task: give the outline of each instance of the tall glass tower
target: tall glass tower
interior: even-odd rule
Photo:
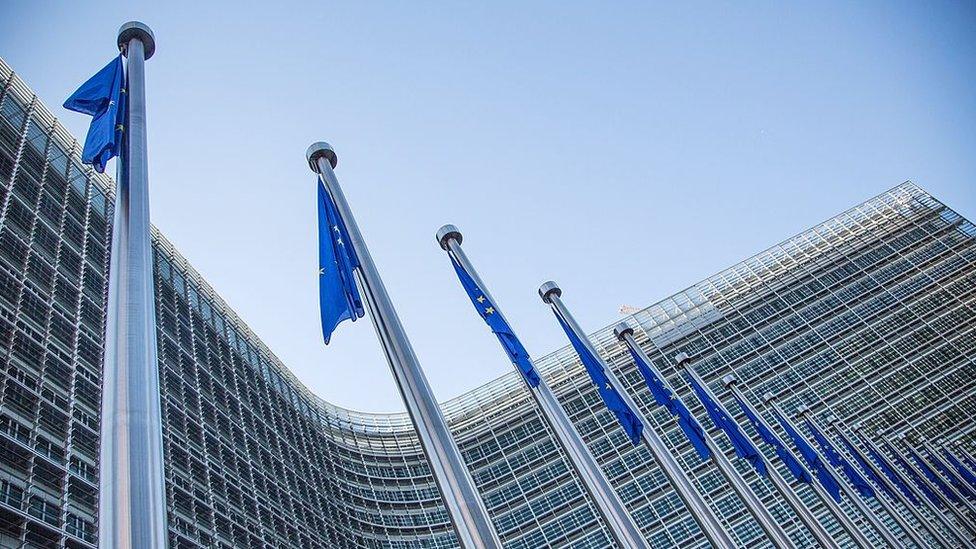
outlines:
[[[681,351],[694,356],[699,373],[721,394],[720,377],[733,372],[755,403],[766,390],[777,394],[788,413],[805,403],[819,416],[830,411],[843,421],[862,421],[867,428],[912,428],[929,437],[961,432],[972,449],[976,407],[976,227],[912,183],[905,183],[631,316],[638,342],[689,403],[693,402],[670,357]],[[454,547],[458,544],[406,415],[356,413],[324,402],[303,386],[163,236],[154,231],[156,298],[170,538],[171,547]],[[80,147],[20,79],[0,59],[0,547],[96,547],[98,416],[113,181],[80,164]],[[560,546],[603,548],[611,544],[605,527],[514,372],[443,404],[445,414],[505,545],[514,549]],[[595,392],[571,348],[561,349],[536,362],[643,531],[655,546],[703,547],[705,540],[645,448],[631,446]],[[712,466],[699,460],[667,413],[657,408],[610,326],[592,337],[735,539],[743,546],[763,543],[761,531]],[[800,547],[814,545],[802,525],[766,482],[740,462],[738,468]],[[801,496],[827,524],[829,516],[806,486],[797,487]]]

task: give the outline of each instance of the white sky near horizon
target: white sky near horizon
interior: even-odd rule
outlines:
[[[131,18],[146,22],[157,35],[157,54],[147,63],[152,220],[288,367],[318,395],[338,405],[365,411],[403,410],[369,321],[341,324],[327,348],[321,342],[317,306],[315,182],[303,156],[311,141],[329,140],[339,153],[337,174],[439,400],[450,398],[510,371],[512,367],[462,291],[447,257],[433,240],[442,223],[456,223],[465,235],[465,249],[529,351],[538,357],[567,344],[556,321],[535,293],[540,283],[554,278],[581,325],[591,331],[617,321],[620,305],[649,305],[910,178],[970,220],[976,216],[976,5],[970,2],[683,3],[673,6],[638,3],[417,3],[65,2],[8,0],[0,4],[0,54],[77,137],[83,139],[89,119],[59,107],[68,94],[115,55],[116,29]]]

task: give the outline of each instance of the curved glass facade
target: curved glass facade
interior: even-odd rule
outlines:
[[[778,393],[787,412],[806,402],[819,415],[829,409],[841,419],[865,421],[866,426],[916,430],[932,437],[963,432],[970,445],[976,412],[976,267],[976,228],[912,183],[906,183],[632,316],[638,341],[691,406],[688,389],[677,376],[670,357],[681,350],[695,356],[699,373],[723,395],[717,379],[733,371],[755,403],[766,390]],[[456,547],[456,541],[408,419],[404,414],[367,414],[341,409],[317,398],[302,385],[160,233],[154,232],[157,315],[171,547]],[[92,547],[96,545],[99,389],[113,181],[79,164],[80,147],[5,63],[0,63],[0,547]],[[442,405],[506,548],[611,546],[600,518],[516,376],[511,373]],[[566,347],[536,361],[643,531],[656,547],[707,545],[702,535],[644,447],[633,448],[602,405],[572,351]],[[592,337],[735,539],[744,547],[764,544],[760,530],[711,465],[700,462],[668,414],[656,408],[624,349],[606,327]],[[799,546],[814,546],[796,518],[767,483],[738,461],[737,467]],[[839,537],[839,530],[806,486],[797,486],[801,496]]]

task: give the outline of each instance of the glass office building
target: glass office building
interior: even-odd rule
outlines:
[[[779,394],[787,412],[807,403],[819,417],[830,411],[842,419],[931,436],[962,432],[970,445],[976,411],[976,227],[912,183],[905,183],[630,317],[638,341],[691,405],[692,400],[670,357],[683,350],[696,358],[697,371],[721,394],[720,377],[733,371],[755,404],[766,390]],[[303,386],[164,237],[154,231],[156,299],[170,539],[172,547],[455,547],[457,542],[406,415],[354,413],[322,401]],[[5,63],[0,65],[0,547],[93,547],[97,546],[98,416],[113,181],[80,164],[80,146]],[[442,405],[506,548],[611,546],[606,528],[518,379],[511,373]],[[596,394],[572,350],[565,347],[536,361],[653,546],[706,546],[702,534],[644,447],[632,447]],[[712,466],[699,460],[667,413],[656,407],[629,358],[608,327],[593,334],[594,343],[617,371],[727,529],[743,547],[765,544],[761,531]],[[738,461],[737,467],[799,546],[813,545],[807,533],[768,483]],[[798,491],[840,540],[844,539],[806,486]],[[691,411],[704,420],[703,410],[694,403]]]

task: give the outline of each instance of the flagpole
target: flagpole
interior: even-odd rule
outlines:
[[[351,243],[360,263],[356,271],[363,296],[395,381],[413,424],[437,485],[462,547],[469,549],[500,549],[502,545],[475,484],[462,458],[418,360],[370,254],[351,209],[346,200],[333,170],[338,160],[332,147],[324,142],[315,142],[308,148],[306,155],[310,168],[316,173],[335,204],[339,216],[347,229]]]
[[[617,544],[627,548],[650,548],[644,536],[584,442],[552,391],[540,374],[538,386],[532,387],[520,373],[522,379],[575,471],[578,475]],[[468,274],[494,307],[494,314],[505,318],[499,306],[461,246],[463,236],[455,225],[444,225],[435,233],[438,243]]]
[[[946,444],[953,446],[957,452],[962,454],[969,461],[976,463],[976,458],[965,447],[959,440],[956,440]],[[976,469],[972,472],[976,473]],[[970,467],[971,471],[974,468]]]
[[[891,495],[907,509],[915,519],[931,536],[933,540],[944,547],[952,547],[950,541],[936,528],[926,518],[911,502],[892,481],[888,478],[874,461],[861,452],[860,448],[850,439],[841,427],[839,420],[834,416],[834,421],[828,422],[847,447],[856,452],[860,461],[868,466],[876,478],[880,479],[886,491]],[[885,509],[895,518],[906,533],[912,536],[914,541],[921,547],[927,546],[922,539],[915,534],[913,529],[898,519],[898,515],[891,509]]]
[[[788,425],[798,434],[801,432],[790,418],[782,409],[771,394],[767,394],[767,403],[782,419]],[[862,507],[858,505],[859,500],[853,496],[846,482],[839,480],[838,485],[849,499],[855,501],[855,505],[861,513],[867,517],[870,523],[873,515],[869,512],[865,512]],[[834,472],[829,467],[828,462],[823,455],[820,449],[816,445],[811,444],[807,441],[810,447],[815,453],[819,459],[829,471]],[[866,536],[858,528],[859,539],[867,540]],[[868,541],[866,547],[874,547],[873,543]],[[898,547],[901,545],[896,543],[892,547]]]
[[[118,160],[119,174],[116,190],[109,276],[100,425],[98,522],[100,546],[118,548],[165,547],[168,539],[163,460],[161,411],[156,343],[156,324],[150,232],[146,122],[145,61],[154,54],[155,38],[149,27],[139,22],[128,22],[119,29],[117,44],[127,59],[128,124],[125,128],[124,148]]]
[[[903,486],[905,486],[920,503],[926,507],[931,515],[945,527],[945,531],[960,541],[965,545],[973,547],[959,527],[945,516],[938,507],[931,502],[905,473],[899,469],[897,465],[891,463],[891,470],[899,479]],[[871,450],[880,456],[884,455],[880,448],[868,437],[861,432],[862,426],[858,425],[853,426],[853,430],[860,438]]]
[[[774,544],[789,547],[793,546],[785,531],[751,489],[722,450],[709,435],[704,438],[708,444],[713,461],[722,473],[759,525]],[[716,404],[720,402],[691,364],[691,359],[687,353],[682,352],[675,355],[674,360],[679,371],[683,370],[702,387],[705,392]]]
[[[833,498],[820,483],[818,479],[814,478],[810,483],[819,498],[826,506],[838,523],[859,546],[865,548],[871,548],[873,544]],[[775,396],[768,392],[763,395],[763,400],[766,405],[774,408],[780,416],[786,420],[786,416],[778,408],[774,402]],[[771,429],[767,424],[767,428]]]
[[[673,456],[666,448],[662,440],[654,430],[616,376],[593,346],[591,342],[561,300],[561,290],[555,282],[549,281],[541,285],[538,292],[543,302],[549,305],[600,363],[611,384],[618,389],[619,396],[644,425],[641,434],[642,440],[652,454],[662,471],[713,547],[722,548],[734,548],[736,544],[722,526],[717,517],[704,501],[680,467]]]
[[[885,492],[894,493],[896,492],[884,476],[871,461],[864,456],[847,438],[840,427],[840,420],[832,413],[826,420],[828,426],[832,427],[849,449],[857,453],[857,456],[861,463],[867,464],[870,470],[876,478],[880,479],[883,489],[875,488],[875,497],[885,511],[898,525],[907,536],[919,547],[925,547],[928,543],[921,536],[915,528],[910,525],[891,503],[887,500]],[[919,520],[921,527],[928,529],[925,521]],[[939,540],[937,536],[933,538]]]
[[[957,457],[962,457],[960,463],[968,470],[974,474],[976,474],[976,470],[968,461],[976,463],[976,461],[963,445],[959,439],[947,441],[943,439],[941,446],[943,447],[944,451],[953,452]]]
[[[944,494],[940,488],[930,481],[910,456],[903,455],[903,461],[916,475],[921,481],[940,501],[953,515],[961,527],[969,530],[972,534],[976,534],[976,525],[960,511],[948,497]],[[881,437],[894,451],[898,450],[891,440]],[[904,442],[904,434],[897,437]]]
[[[973,524],[976,519],[976,511],[971,503],[950,481],[943,479],[943,483],[948,491],[958,499],[961,506],[970,514],[971,518],[969,524]],[[935,475],[939,476],[940,471],[936,466],[931,456],[927,456],[922,452],[915,452],[918,456]],[[899,437],[903,443],[907,445],[907,438],[903,433]],[[957,509],[952,501],[946,498],[946,502],[953,509]],[[919,441],[925,449],[925,442],[921,440]],[[937,490],[940,494],[944,495],[941,490]]]
[[[839,483],[841,488],[859,511],[868,521],[871,525],[891,547],[899,548],[904,546],[900,540],[895,537],[892,532],[883,525],[875,513],[868,507],[864,501],[851,485],[851,481],[842,471],[839,477],[842,477]],[[817,427],[816,422],[810,415],[809,407],[805,405],[798,406],[797,413],[800,418],[810,421],[813,426]],[[818,445],[811,445],[825,463],[829,464]],[[784,415],[785,421],[791,421],[789,418]],[[800,432],[798,428],[796,432]]]
[[[767,469],[769,473],[769,477],[777,490],[784,498],[807,528],[824,547],[838,547],[838,545],[809,509],[805,506],[793,489],[780,474],[778,470],[763,455],[762,459],[767,462]],[[730,392],[738,398],[739,402],[748,407],[754,416],[765,426],[767,430],[771,430],[765,423],[759,413],[749,402],[737,384],[737,378],[730,374],[722,377],[722,382]],[[810,484],[814,484],[812,480]]]
[[[935,452],[926,439],[921,439],[920,442],[928,454],[928,461],[933,464],[941,465],[944,470],[948,471],[951,478],[947,485],[960,500],[969,512],[975,521],[976,519],[976,508],[970,500],[965,495],[954,483],[954,482],[968,487],[968,482],[949,464],[945,462],[939,454]],[[933,468],[933,471],[939,473],[939,468]]]

